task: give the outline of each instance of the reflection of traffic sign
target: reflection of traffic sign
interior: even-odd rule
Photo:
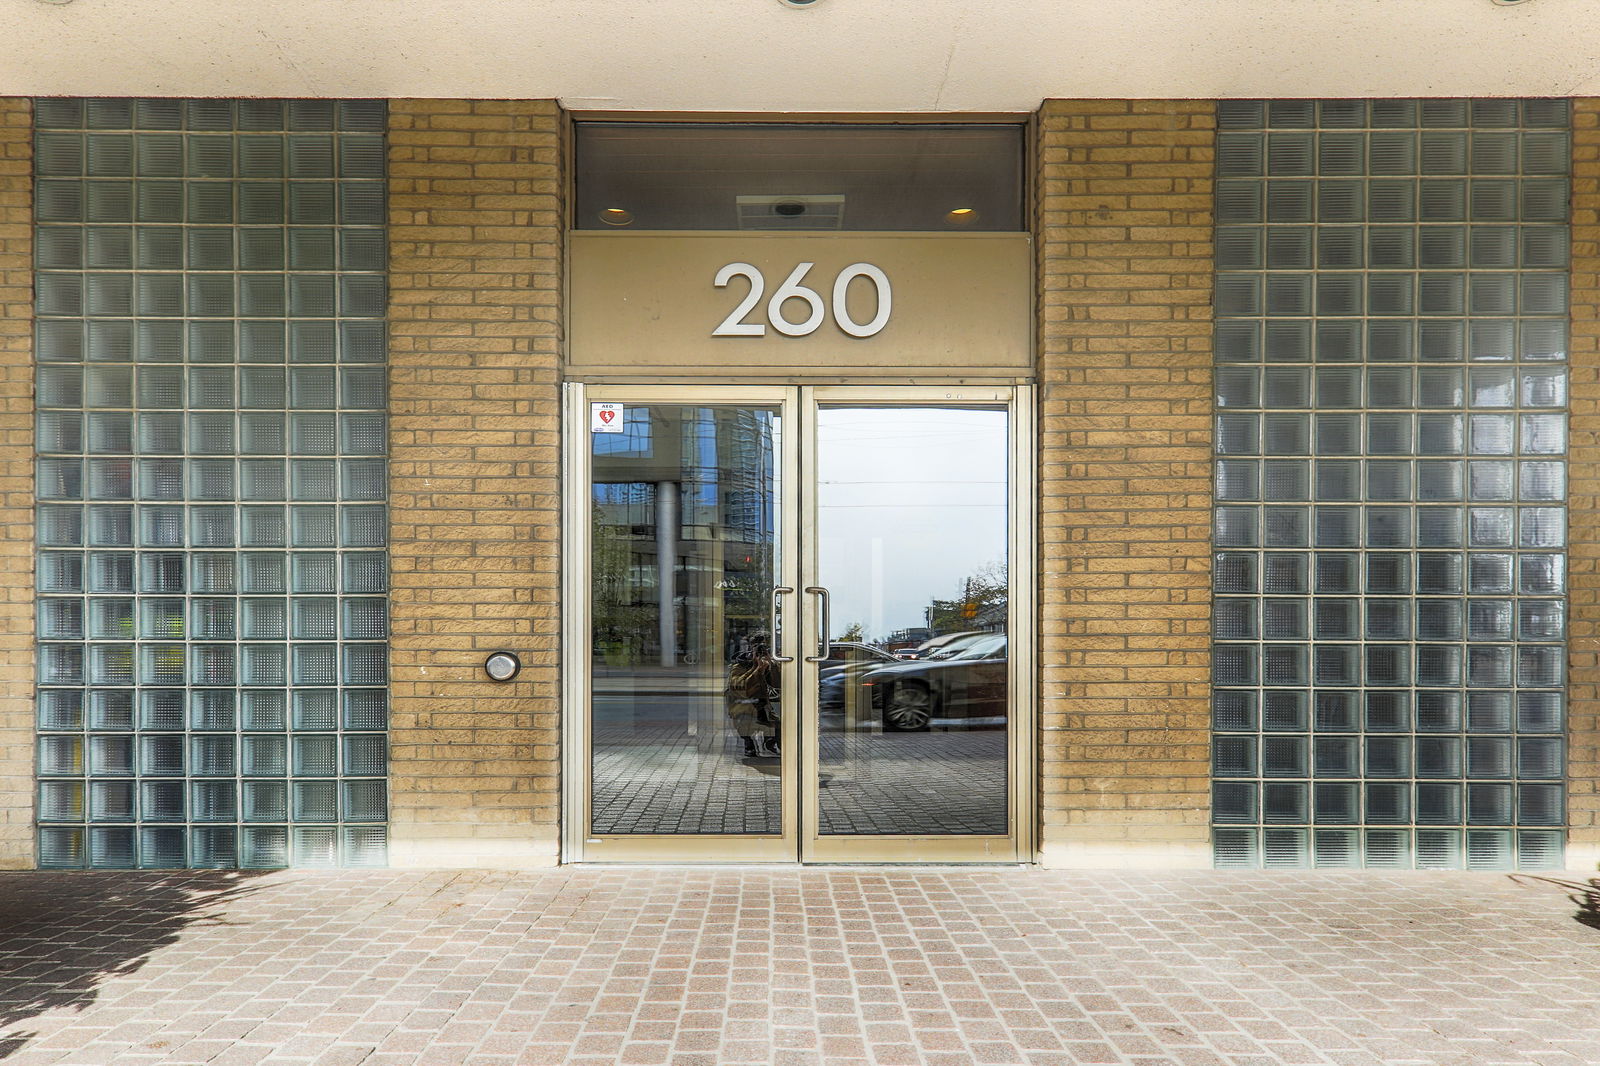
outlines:
[[[972,619],[976,617],[978,612],[978,607],[976,603],[971,602],[967,602],[962,605],[961,615],[965,619]]]

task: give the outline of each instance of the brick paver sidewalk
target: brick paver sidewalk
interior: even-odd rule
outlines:
[[[1600,920],[1582,895],[1598,886],[1483,874],[1080,874],[1021,869],[570,868],[537,873],[464,872],[0,874],[0,1058],[12,1066],[54,1063],[600,1064],[1032,1064],[1512,1064],[1600,1064]]]

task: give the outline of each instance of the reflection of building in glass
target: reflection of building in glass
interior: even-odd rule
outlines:
[[[594,434],[593,505],[593,578],[596,651],[614,665],[654,660],[664,666],[710,664],[733,657],[746,637],[764,629],[774,567],[777,508],[775,417],[770,411],[708,407],[636,407],[626,411],[623,434]]]

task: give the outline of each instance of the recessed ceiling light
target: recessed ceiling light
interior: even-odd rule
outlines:
[[[623,208],[614,207],[602,210],[599,214],[600,220],[607,225],[619,227],[630,225],[634,220],[632,213]]]
[[[961,226],[969,225],[977,220],[978,214],[974,208],[957,208],[947,212],[946,219],[950,224]]]

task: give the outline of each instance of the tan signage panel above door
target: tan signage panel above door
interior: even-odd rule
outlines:
[[[857,377],[896,378],[975,376],[1031,377],[1033,365],[1032,245],[1027,234],[904,235],[644,234],[570,233],[569,370],[576,376],[752,377],[818,378]]]

